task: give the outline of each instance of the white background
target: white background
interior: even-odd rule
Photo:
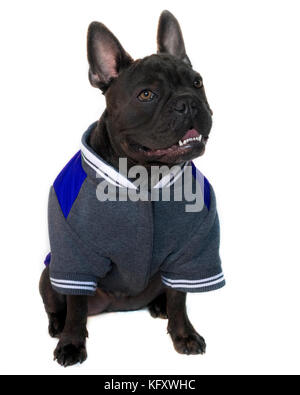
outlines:
[[[0,373],[70,374],[298,374],[300,349],[299,281],[300,275],[299,242],[299,164],[300,124],[299,116],[300,72],[299,42],[300,38],[299,9],[297,1],[221,1],[132,1],[36,1],[1,1],[0,19],[1,60],[0,64],[1,126],[1,239],[0,258],[1,348]],[[182,356],[176,353],[166,332],[166,321],[152,319],[148,312],[106,314],[89,320],[88,360],[82,366],[64,369],[51,360],[57,341],[49,338],[47,331],[47,321],[38,292],[38,279],[43,268],[42,261],[49,248],[47,232],[47,200],[49,187],[60,170],[78,149],[82,133],[103,111],[105,103],[101,93],[90,86],[87,78],[86,35],[88,24],[94,20],[102,21],[115,33],[129,53],[136,58],[155,52],[156,27],[162,9],[170,9],[180,21],[189,55],[195,68],[203,75],[208,98],[214,113],[214,125],[205,156],[196,163],[214,186],[217,196],[222,229],[221,253],[228,287],[208,294],[188,295],[188,308],[191,320],[208,343],[207,354],[203,356]]]

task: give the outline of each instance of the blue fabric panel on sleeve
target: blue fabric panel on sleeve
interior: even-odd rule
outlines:
[[[81,158],[81,151],[78,151],[72,159],[68,163],[60,173],[55,180],[53,186],[55,191],[62,211],[65,218],[67,218],[70,211],[78,195],[82,185],[87,176],[85,172],[82,167]]]
[[[197,171],[197,169],[194,163],[192,162],[191,161],[192,170],[192,174],[195,179],[196,179]]]
[[[199,182],[199,179],[203,180],[203,189],[204,203],[208,210],[210,209],[210,186],[209,182],[205,176],[198,170],[193,162],[191,162],[192,168],[192,173],[194,178]]]
[[[50,263],[51,259],[51,252],[49,252],[46,257],[44,261],[44,263],[47,267]]]
[[[206,178],[205,176],[204,178],[204,202],[208,210],[210,209],[210,185],[207,179]]]

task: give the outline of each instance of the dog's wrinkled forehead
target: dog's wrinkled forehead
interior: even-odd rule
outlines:
[[[190,85],[197,74],[190,66],[170,55],[166,54],[154,54],[138,60],[132,63],[130,67],[122,72],[119,76],[119,78],[114,81],[111,87],[111,91],[113,92],[118,89],[119,94],[129,95],[134,93],[140,89],[147,89],[152,88],[157,90],[170,89],[175,93],[177,89],[182,89]],[[108,100],[110,95],[108,90],[107,95]]]
[[[164,54],[158,55],[152,55],[140,61],[136,66],[137,75],[139,73],[144,76],[145,82],[149,82],[157,80],[162,82],[166,82],[175,87],[185,83],[185,81],[190,79],[193,74],[196,74],[192,70],[190,66],[170,55]]]

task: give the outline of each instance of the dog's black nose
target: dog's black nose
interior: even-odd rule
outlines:
[[[180,99],[182,100],[178,100],[174,107],[175,111],[176,111],[183,114],[187,112],[188,108],[184,99]]]
[[[178,113],[182,115],[186,115],[189,111],[191,115],[194,115],[197,111],[197,106],[193,98],[185,97],[184,97],[177,99],[177,100],[174,106],[174,110]]]

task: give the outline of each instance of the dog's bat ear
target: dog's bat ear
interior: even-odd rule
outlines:
[[[112,80],[118,76],[121,70],[129,66],[133,61],[132,59],[123,48],[117,38],[102,23],[96,22],[92,22],[88,28],[87,47],[89,67],[89,79],[93,87],[100,88],[104,93],[109,86]]]
[[[166,53],[174,56],[178,58],[186,63],[191,67],[191,63],[186,53],[183,37],[179,23],[172,13],[166,10],[162,12],[159,20],[157,36],[158,53]]]

